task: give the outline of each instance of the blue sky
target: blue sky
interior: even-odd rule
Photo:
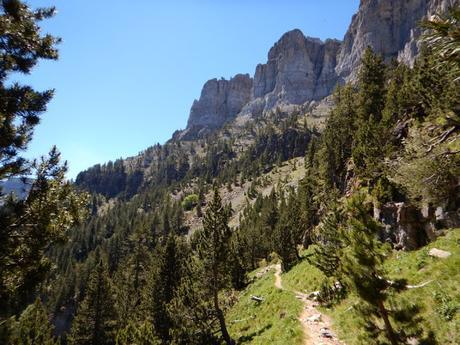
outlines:
[[[45,154],[54,143],[70,165],[69,177],[74,178],[78,172],[94,164],[134,155],[151,145],[165,142],[175,130],[185,128],[190,107],[194,99],[198,98],[204,81],[213,78],[228,78],[238,73],[253,74],[257,64],[266,62],[268,50],[286,31],[299,27],[305,35],[322,38],[342,38],[359,4],[359,0],[187,0],[178,1],[136,0],[28,0],[32,7],[56,5],[59,15],[43,23],[43,31],[62,37],[63,42],[60,46],[60,60],[56,62],[41,62],[31,75],[20,79],[39,89],[56,88],[56,94],[35,133],[26,156],[35,157]]]

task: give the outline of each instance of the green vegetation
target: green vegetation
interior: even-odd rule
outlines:
[[[192,209],[199,204],[199,196],[196,194],[189,194],[191,195],[187,195],[182,202],[182,206],[184,209],[184,210],[188,211]]]
[[[460,278],[460,248],[458,244],[460,240],[460,229],[451,229],[446,231],[446,234],[427,246],[415,251],[407,252],[393,251],[390,256],[386,259],[384,267],[389,277],[395,279],[406,279],[408,285],[417,286],[430,282],[422,287],[407,289],[393,299],[389,307],[404,305],[418,306],[420,310],[419,316],[423,329],[434,334],[438,344],[457,344],[460,340],[460,289],[457,282]],[[339,338],[349,345],[364,344],[359,338],[362,332],[360,312],[355,308],[361,303],[359,297],[353,293],[332,308],[320,308],[323,312],[331,316],[334,322],[334,328],[338,332]],[[306,292],[319,291],[325,275],[306,260],[304,260],[283,276],[283,284],[287,289]],[[431,248],[435,248],[449,251],[452,255],[445,259],[436,258],[427,255]],[[304,255],[310,255],[314,248],[310,248]]]
[[[48,313],[39,300],[27,308],[38,296],[39,288],[51,270],[53,263],[46,255],[48,249],[65,239],[66,232],[85,217],[86,195],[79,195],[65,178],[67,168],[66,163],[62,164],[59,151],[53,146],[48,156],[34,161],[26,160],[22,155],[32,138],[34,130],[53,95],[53,90],[37,91],[30,86],[11,82],[10,77],[16,73],[28,75],[41,60],[55,60],[59,57],[56,46],[61,40],[50,35],[42,35],[39,24],[42,20],[52,17],[55,12],[55,8],[44,8],[33,10],[19,0],[5,0],[0,3],[1,48],[0,53],[0,179],[33,177],[29,193],[24,200],[4,196],[0,191],[0,342],[6,344],[54,343],[52,328],[48,323]]]
[[[28,175],[36,176],[26,200],[6,198],[0,208],[0,343],[56,343],[48,320],[52,314],[61,341],[67,344],[165,344],[182,345],[225,344],[301,344],[305,336],[298,318],[303,306],[291,291],[318,291],[323,311],[333,317],[338,334],[349,344],[403,344],[413,337],[424,344],[455,344],[459,342],[459,230],[445,230],[446,236],[414,252],[397,252],[396,245],[404,247],[405,236],[415,236],[420,247],[434,238],[433,234],[450,225],[448,217],[458,211],[460,183],[459,128],[458,42],[458,13],[428,24],[433,33],[412,69],[396,62],[388,65],[369,48],[364,54],[356,82],[338,87],[333,96],[335,104],[321,134],[300,121],[299,114],[276,111],[248,122],[240,133],[230,133],[227,127],[194,142],[172,139],[164,145],[154,145],[138,157],[95,166],[77,176],[76,186],[92,193],[88,221],[81,222],[86,213],[86,194],[78,194],[65,178],[66,166],[60,163],[60,154],[54,147],[48,157],[33,163],[25,161],[19,153],[26,148],[35,127],[53,92],[37,92],[28,87],[6,85],[7,76],[15,72],[28,73],[39,59],[56,59],[55,37],[39,35],[38,22],[53,15],[52,8],[33,11],[19,0],[6,0],[1,3],[0,23],[5,29],[5,51],[0,62],[1,121],[0,126],[0,179]],[[275,186],[266,173],[290,159],[305,156],[305,169],[289,168],[305,175],[297,187],[285,177]],[[228,227],[233,206],[222,201],[218,187],[230,194],[238,186],[246,198],[235,229]],[[274,287],[272,271],[258,277],[254,272],[262,262],[272,262],[275,256],[281,261],[285,291]],[[417,211],[411,233],[403,227],[401,214],[381,216],[382,210],[392,210],[399,204]],[[448,259],[434,259],[426,254],[434,246],[451,251]],[[422,205],[429,214],[441,205],[446,218],[420,215]],[[202,228],[192,233],[188,225],[202,222]],[[212,201],[205,196],[213,188]],[[254,280],[248,287],[248,276]],[[428,281],[427,285],[410,287]]]
[[[256,279],[254,283],[238,295],[238,301],[229,311],[226,317],[230,332],[237,341],[238,344],[257,345],[272,344],[276,345],[295,344],[301,344],[304,337],[300,323],[298,319],[303,306],[302,302],[295,298],[293,293],[278,289],[274,285],[274,277],[272,269],[260,278]],[[251,299],[251,296],[257,296],[263,298],[263,302],[258,302]]]

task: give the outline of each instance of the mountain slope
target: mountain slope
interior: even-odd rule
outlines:
[[[229,81],[210,80],[193,106],[188,128],[178,132],[164,145],[156,145],[136,156],[92,168],[78,176],[76,185],[93,192],[90,221],[69,232],[70,241],[65,246],[52,248],[50,254],[58,263],[50,284],[49,302],[60,333],[68,331],[75,313],[86,298],[88,277],[98,262],[107,262],[107,274],[113,283],[119,315],[118,336],[151,327],[164,343],[212,344],[221,342],[219,334],[224,334],[213,316],[226,310],[231,332],[242,343],[300,343],[304,337],[299,319],[302,305],[290,292],[276,290],[271,278],[263,277],[247,287],[247,273],[268,262],[279,260],[284,271],[283,286],[290,291],[313,288],[322,290],[324,299],[330,298],[343,275],[340,264],[359,244],[367,243],[377,249],[371,253],[362,250],[366,281],[380,280],[378,296],[387,296],[386,270],[378,266],[389,259],[390,248],[417,249],[460,223],[458,208],[458,128],[455,110],[458,106],[458,88],[448,72],[434,67],[435,56],[428,52],[420,56],[412,69],[403,64],[384,65],[408,42],[405,37],[387,49],[383,60],[369,49],[365,51],[358,79],[354,82],[357,66],[341,76],[336,71],[344,45],[337,41],[321,41],[305,37],[298,29],[285,34],[270,51],[268,62],[258,67],[254,79],[242,74]],[[387,18],[398,27],[397,17],[412,8],[399,1],[389,2],[362,1],[359,13],[354,18],[347,41],[359,51],[367,38],[377,51],[388,43],[387,36],[376,40],[372,31],[388,25]],[[203,236],[202,228],[210,224],[207,216],[210,209],[215,210],[211,220],[225,219],[233,229],[229,233],[226,223],[219,227],[229,234],[228,255],[209,255],[222,259],[218,281],[224,288],[210,296],[201,262],[203,246],[212,236]],[[325,273],[306,265],[300,254],[300,246],[324,249]],[[379,300],[395,325],[404,329],[405,322],[395,314],[388,300]],[[363,328],[385,338],[379,311],[373,308],[377,328]],[[247,294],[266,294],[268,304],[254,305]],[[377,29],[368,31],[365,11],[374,11]],[[222,196],[223,204],[209,208],[213,188]],[[356,295],[349,277],[346,294],[336,298],[350,301]],[[325,100],[320,99],[345,78],[351,81]],[[348,238],[359,227],[366,236],[363,241],[353,241]],[[348,337],[338,333],[350,343],[357,341],[355,332]],[[372,309],[372,299],[361,302]],[[385,4],[393,5],[389,14],[385,12]],[[345,65],[353,66],[356,62],[351,58]],[[334,315],[334,321],[341,320],[342,315]],[[446,338],[440,329],[440,339]]]

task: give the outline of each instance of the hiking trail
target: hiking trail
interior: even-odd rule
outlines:
[[[297,299],[302,301],[304,305],[303,310],[299,317],[304,333],[304,345],[345,345],[345,343],[339,340],[331,330],[331,319],[317,310],[318,303],[309,299],[307,294],[301,292],[288,290],[283,287],[281,275],[281,264],[274,265],[275,271],[275,288],[294,293]]]

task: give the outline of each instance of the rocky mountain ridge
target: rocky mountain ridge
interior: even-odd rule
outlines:
[[[306,37],[300,30],[295,29],[284,34],[269,51],[267,63],[257,65],[253,80],[247,75],[238,75],[228,81],[213,79],[205,83],[199,100],[195,100],[192,106],[186,130],[179,135],[179,139],[193,139],[221,126],[239,115],[256,117],[278,108],[289,111],[300,105],[307,105],[313,101],[319,101],[331,94],[336,85],[354,79],[363,52],[369,46],[387,60],[398,59],[408,64],[412,64],[419,49],[417,41],[421,33],[418,25],[423,18],[442,12],[459,3],[459,0],[362,0],[358,10],[352,19],[343,41],[331,40],[322,41],[316,38]]]

